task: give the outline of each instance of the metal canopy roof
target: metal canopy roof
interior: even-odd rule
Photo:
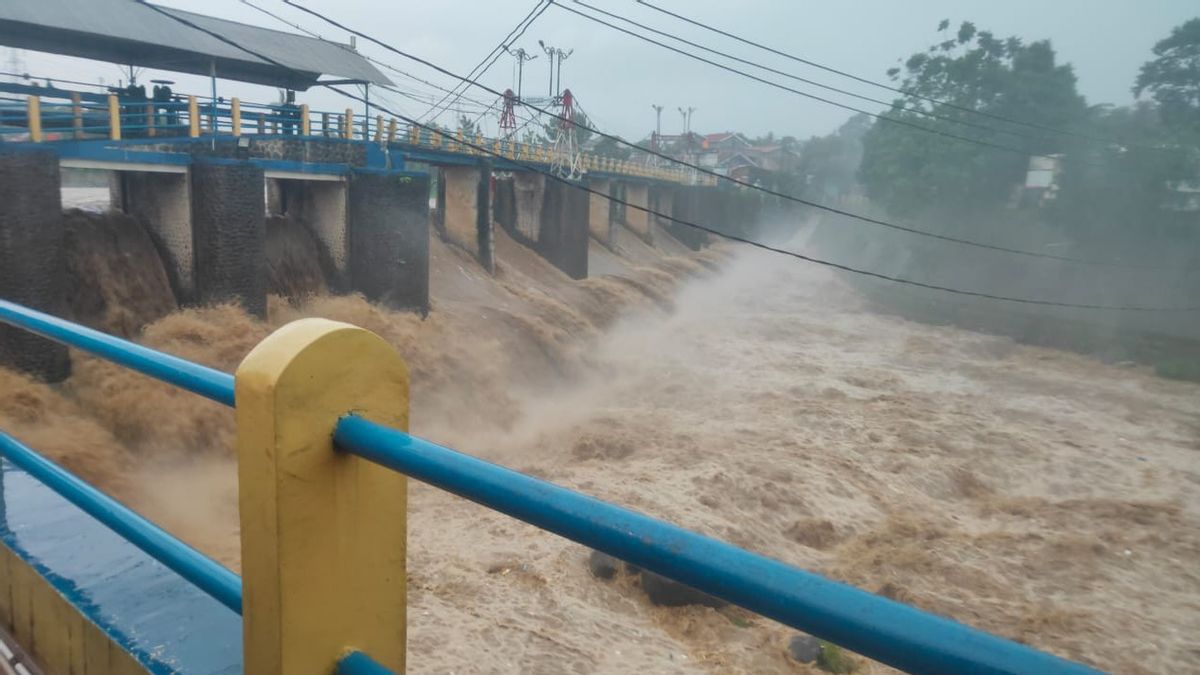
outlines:
[[[215,61],[217,77],[303,91],[314,85],[322,74],[377,84],[391,84],[388,78],[348,45],[163,7],[164,11],[210,30],[286,66],[279,67],[132,0],[6,0],[0,3],[0,45],[170,71],[208,75]]]

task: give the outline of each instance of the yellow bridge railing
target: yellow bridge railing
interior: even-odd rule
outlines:
[[[717,179],[682,165],[659,165],[583,152],[567,158],[548,145],[523,143],[513,138],[466,137],[462,131],[433,131],[381,116],[356,115],[349,107],[340,113],[310,110],[307,105],[246,103],[235,97],[226,102],[189,96],[157,101],[133,100],[114,94],[81,94],[74,91],[69,98],[29,95],[22,99],[0,97],[0,141],[13,139],[39,143],[63,140],[105,139],[112,140],[164,137],[241,136],[248,131],[262,135],[288,135],[332,137],[387,145],[400,144],[418,148],[534,164],[570,163],[580,174],[599,173],[687,184],[714,185]]]

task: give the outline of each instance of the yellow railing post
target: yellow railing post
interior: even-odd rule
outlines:
[[[197,99],[194,95],[188,97],[189,134],[189,136],[195,138],[200,136],[200,117]]]
[[[344,137],[346,139],[353,139],[353,114],[352,109],[348,108],[345,111],[343,119],[344,123],[342,128]]]
[[[377,115],[375,121],[375,127],[376,127],[374,139],[375,144],[382,143],[383,137],[383,130],[384,128],[382,115]]]
[[[395,673],[404,673],[406,632],[406,480],[403,475],[333,448],[332,433],[339,417],[349,412],[397,429],[407,430],[409,381],[406,366],[393,347],[376,335],[358,327],[322,319],[304,319],[283,326],[254,348],[237,368],[235,381],[243,605],[244,672],[283,675],[312,675],[335,672],[335,662],[349,650],[361,650]]]
[[[408,140],[409,144],[416,146],[420,144],[420,131],[419,127],[413,125],[409,127],[409,136]]]
[[[396,139],[398,128],[398,122],[396,118],[391,118],[388,125],[387,139],[386,143],[390,144],[394,143]]]
[[[300,109],[301,124],[300,125],[300,132],[302,136],[311,136],[311,125],[310,112],[308,104],[301,104]]]
[[[41,120],[40,98],[36,96],[27,96],[27,117],[30,140],[35,143],[40,143],[43,139]]]
[[[231,99],[230,107],[232,135],[236,137],[241,135],[241,117],[240,102],[239,98],[235,97]]]
[[[109,126],[109,138],[112,140],[121,140],[121,127],[120,108],[117,96],[111,93],[107,99],[108,104]]]
[[[73,124],[73,138],[80,139],[83,135],[83,121],[81,95],[79,92],[71,92]]]

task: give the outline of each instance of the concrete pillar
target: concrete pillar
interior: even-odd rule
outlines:
[[[612,224],[613,202],[603,195],[610,195],[611,183],[608,179],[589,179],[589,188],[595,192],[588,194],[589,203],[588,214],[588,226],[591,236],[606,247],[611,248],[615,245]]]
[[[414,309],[425,312],[429,305],[429,178],[360,171],[351,173],[348,196],[348,264],[351,286],[370,300],[380,302],[397,309]]]
[[[65,262],[59,162],[54,151],[0,151],[0,297],[56,315],[61,316],[65,305]],[[28,372],[44,380],[55,382],[65,379],[70,374],[70,364],[66,347],[0,322],[0,365]]]
[[[547,183],[545,176],[539,173],[523,172],[514,174],[513,181],[516,212],[515,233],[519,238],[529,242],[535,242],[539,241],[542,222],[542,211],[544,206]]]
[[[651,221],[647,212],[635,207],[649,208],[649,187],[644,183],[636,183],[630,182],[625,184],[625,200],[627,204],[625,211],[625,223],[628,228],[648,243],[652,243]]]
[[[220,162],[207,161],[194,163],[191,170],[193,239],[195,254],[195,302],[204,304],[237,300],[249,312],[261,317],[266,315],[266,272],[264,178],[262,169],[248,162],[224,161]]]
[[[650,198],[651,208],[658,213],[664,215],[655,215],[653,218],[654,224],[659,227],[665,227],[672,222],[671,218],[665,216],[673,216],[674,190],[673,186],[660,185],[656,185],[650,188]]]
[[[174,294],[181,304],[195,302],[196,292],[194,273],[194,251],[191,219],[192,213],[188,173],[128,172],[113,172],[119,176],[120,209],[143,222],[158,250]]]
[[[584,279],[588,277],[589,193],[578,187],[549,179],[544,185],[544,201],[540,214],[541,223],[535,249],[551,263],[574,279]]]
[[[463,167],[443,167],[442,172],[444,191],[442,222],[442,234],[445,239],[467,250],[489,271],[493,269],[492,217],[490,205],[490,168],[482,170],[475,166]]]
[[[713,188],[698,186],[685,186],[677,189],[672,200],[672,214],[677,219],[706,226],[710,226],[714,220],[708,211],[718,208],[718,191]],[[707,244],[709,235],[701,230],[674,222],[670,222],[664,226],[670,234],[693,250],[699,250]]]

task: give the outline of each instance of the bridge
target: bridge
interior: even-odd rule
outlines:
[[[376,115],[310,110],[306,104],[292,107],[183,97],[177,100],[132,104],[116,94],[96,94],[9,83],[0,86],[0,173],[17,192],[38,197],[0,204],[0,229],[12,227],[13,245],[0,251],[0,263],[20,272],[0,284],[0,295],[51,308],[63,283],[44,279],[56,269],[43,263],[61,257],[58,195],[62,169],[107,170],[113,207],[143,221],[160,249],[175,296],[184,304],[237,300],[254,313],[264,313],[265,217],[284,214],[314,230],[341,287],[394,307],[424,311],[428,306],[428,228],[465,250],[487,271],[495,270],[494,231],[499,226],[574,279],[587,278],[589,246],[615,247],[618,236],[677,239],[694,250],[706,245],[707,235],[673,222],[671,218],[714,224],[729,218],[736,206],[729,192],[692,173],[586,154],[575,160],[578,175],[559,176],[551,147],[414,126]],[[43,364],[63,359],[23,349],[19,363],[56,380],[65,373]]]
[[[589,247],[613,247],[625,236],[652,243],[666,237],[698,250],[708,237],[675,221],[715,225],[755,215],[744,200],[693,172],[592,155],[563,156],[552,147],[409,124],[378,114],[223,99],[215,94],[215,75],[302,90],[319,84],[323,68],[366,85],[383,77],[349,48],[169,10],[268,47],[273,64],[233,51],[128,2],[47,0],[0,7],[0,43],[96,58],[214,75],[213,95],[144,96],[9,83],[0,85],[0,362],[54,383],[67,377],[73,348],[233,408],[236,419],[242,573],[240,577],[49,459],[21,439],[0,430],[0,639],[0,672],[368,675],[404,671],[406,663],[406,480],[413,478],[889,665],[913,672],[1088,673],[1091,669],[411,435],[408,368],[390,344],[362,328],[314,318],[287,324],[249,351],[235,373],[220,372],[56,317],[66,294],[61,190],[63,170],[107,170],[112,205],[146,225],[181,306],[236,301],[252,313],[265,314],[265,219],[286,214],[314,232],[339,288],[395,308],[425,311],[429,308],[429,243],[431,232],[465,251],[485,270],[495,270],[497,227],[575,279],[587,278]]]

